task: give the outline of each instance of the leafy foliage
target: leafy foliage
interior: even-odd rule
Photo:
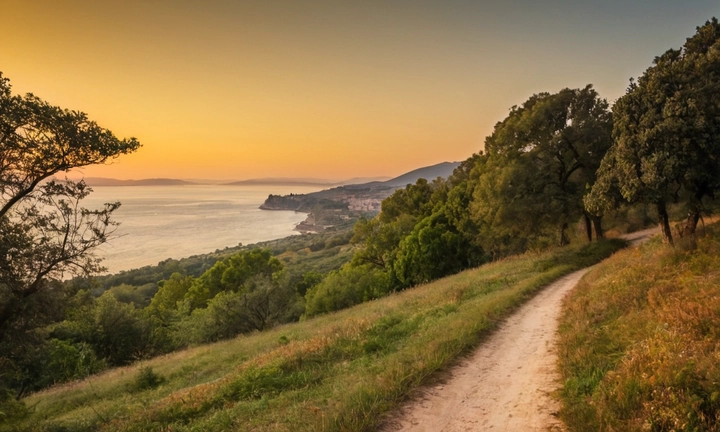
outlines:
[[[593,87],[589,85],[582,89],[564,89],[555,94],[543,93],[534,95],[519,107],[513,107],[507,118],[496,125],[492,135],[486,139],[487,163],[480,175],[471,207],[476,223],[483,228],[483,232],[492,249],[498,248],[504,253],[515,253],[523,251],[532,239],[555,232],[560,245],[567,243],[566,230],[569,224],[585,215],[589,240],[591,215],[585,212],[582,200],[587,188],[594,183],[596,171],[604,154],[611,144],[612,120],[606,100],[600,99]],[[599,215],[595,214],[596,235],[603,237]]]
[[[306,298],[305,316],[309,317],[350,307],[357,304],[384,296],[391,290],[388,274],[381,270],[366,265],[362,266],[345,265],[339,270],[331,273],[321,282],[307,291]]]
[[[8,79],[0,75],[0,377],[25,368],[33,360],[26,356],[34,350],[25,346],[43,339],[32,332],[62,317],[65,302],[69,294],[59,282],[67,275],[92,273],[100,270],[99,261],[92,254],[93,249],[107,241],[116,223],[110,218],[120,203],[112,203],[99,210],[84,209],[80,203],[92,190],[83,182],[50,180],[53,175],[72,169],[105,162],[138,149],[140,145],[134,138],[120,140],[110,132],[87,118],[86,114],[53,106],[33,95],[12,95]],[[22,386],[16,389],[20,395],[25,390]],[[1,392],[5,386],[4,380],[0,385]]]
[[[470,247],[455,227],[451,225],[445,213],[445,208],[441,207],[437,212],[418,223],[410,234],[400,242],[396,259],[393,266],[394,274],[403,286],[412,286],[428,282],[459,271],[468,266],[468,258],[466,254]]]
[[[242,291],[247,289],[246,283],[251,277],[260,276],[267,278],[277,277],[283,266],[277,258],[273,257],[270,251],[265,249],[254,249],[250,251],[238,253],[218,262],[196,280],[192,284],[185,295],[185,299],[189,302],[191,309],[205,306],[209,300],[213,298],[222,291],[231,291],[235,292]]]
[[[626,201],[652,204],[656,206],[665,242],[673,242],[667,207],[669,203],[680,201],[686,203],[689,214],[686,230],[691,233],[695,231],[703,209],[703,198],[713,196],[720,186],[720,142],[717,138],[720,128],[720,26],[714,17],[698,30],[696,34],[687,40],[682,49],[668,51],[655,59],[654,64],[635,82],[631,82],[626,94],[618,100],[613,109],[615,124],[613,132],[614,144],[602,162],[599,172],[600,179],[587,200],[587,205],[598,210],[618,205],[613,191],[617,190]]]

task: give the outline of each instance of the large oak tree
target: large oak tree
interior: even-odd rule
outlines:
[[[582,198],[595,180],[595,173],[603,156],[611,144],[612,119],[606,101],[590,86],[580,89],[564,89],[555,94],[543,93],[534,95],[519,107],[513,107],[507,118],[496,125],[492,135],[486,139],[485,146],[487,161],[477,183],[472,210],[479,227],[484,227],[487,235],[493,238],[491,249],[504,249],[506,254],[527,248],[527,242],[554,230],[560,245],[567,243],[566,230],[569,224],[584,215],[589,239],[591,236],[591,221],[599,238],[603,235],[598,213],[590,214],[584,210]]]
[[[616,205],[612,192],[617,189],[624,199],[632,203],[638,202],[652,204],[656,207],[664,240],[672,245],[672,240],[667,205],[673,202],[683,202],[687,207],[688,221],[681,231],[694,232],[703,210],[703,198],[713,196],[720,186],[720,25],[715,18],[697,29],[696,34],[687,40],[681,49],[671,49],[654,60],[654,64],[636,82],[631,82],[626,94],[618,100],[613,109],[615,123],[613,131],[614,143],[602,163],[597,184],[586,201],[589,207],[600,209]]]

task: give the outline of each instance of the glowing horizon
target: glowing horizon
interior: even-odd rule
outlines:
[[[124,179],[161,178],[244,179],[266,177],[305,177],[341,180],[356,177],[393,177],[417,168],[447,161],[462,161],[479,150],[496,122],[503,119],[511,106],[521,104],[533,93],[580,87],[590,83],[611,103],[624,93],[629,78],[638,76],[665,50],[679,47],[695,28],[720,12],[720,7],[709,0],[695,0],[677,4],[669,1],[605,2],[557,0],[541,5],[530,0],[486,3],[461,1],[365,2],[312,1],[244,2],[221,0],[193,4],[166,0],[115,2],[76,0],[59,4],[50,0],[24,1],[10,0],[4,11],[8,18],[0,30],[0,71],[10,79],[14,93],[31,92],[54,105],[83,112],[120,138],[134,136],[144,145],[137,153],[119,158],[110,165],[83,168],[84,176]]]

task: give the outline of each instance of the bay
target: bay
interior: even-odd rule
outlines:
[[[234,186],[212,185],[186,185],[182,186],[95,186],[91,194],[81,202],[87,209],[100,209],[104,203],[120,201],[122,205],[114,214],[114,219],[121,223],[108,242],[96,249],[96,255],[104,259],[103,264],[110,273],[156,264],[167,258],[178,258],[213,252],[218,249],[276,239],[299,234],[293,227],[306,218],[307,214],[290,211],[265,211],[258,208],[270,194],[309,193],[320,189],[306,186]]]

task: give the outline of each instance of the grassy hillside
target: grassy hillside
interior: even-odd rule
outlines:
[[[620,252],[594,269],[568,298],[561,323],[560,361],[565,384],[563,391],[565,406],[562,415],[571,430],[638,431],[720,431],[720,227],[714,226],[706,231],[701,228],[697,239],[682,239],[674,250],[663,245],[658,238],[638,249]]]
[[[336,313],[215,344],[198,347],[45,391],[24,399],[31,409],[28,417],[5,427],[10,430],[85,431],[170,430],[174,431],[235,430],[372,430],[383,414],[405,397],[410,390],[475,345],[507,315],[539,289],[561,276],[600,260],[624,245],[620,240],[559,249],[541,254],[528,254],[488,265]]]

